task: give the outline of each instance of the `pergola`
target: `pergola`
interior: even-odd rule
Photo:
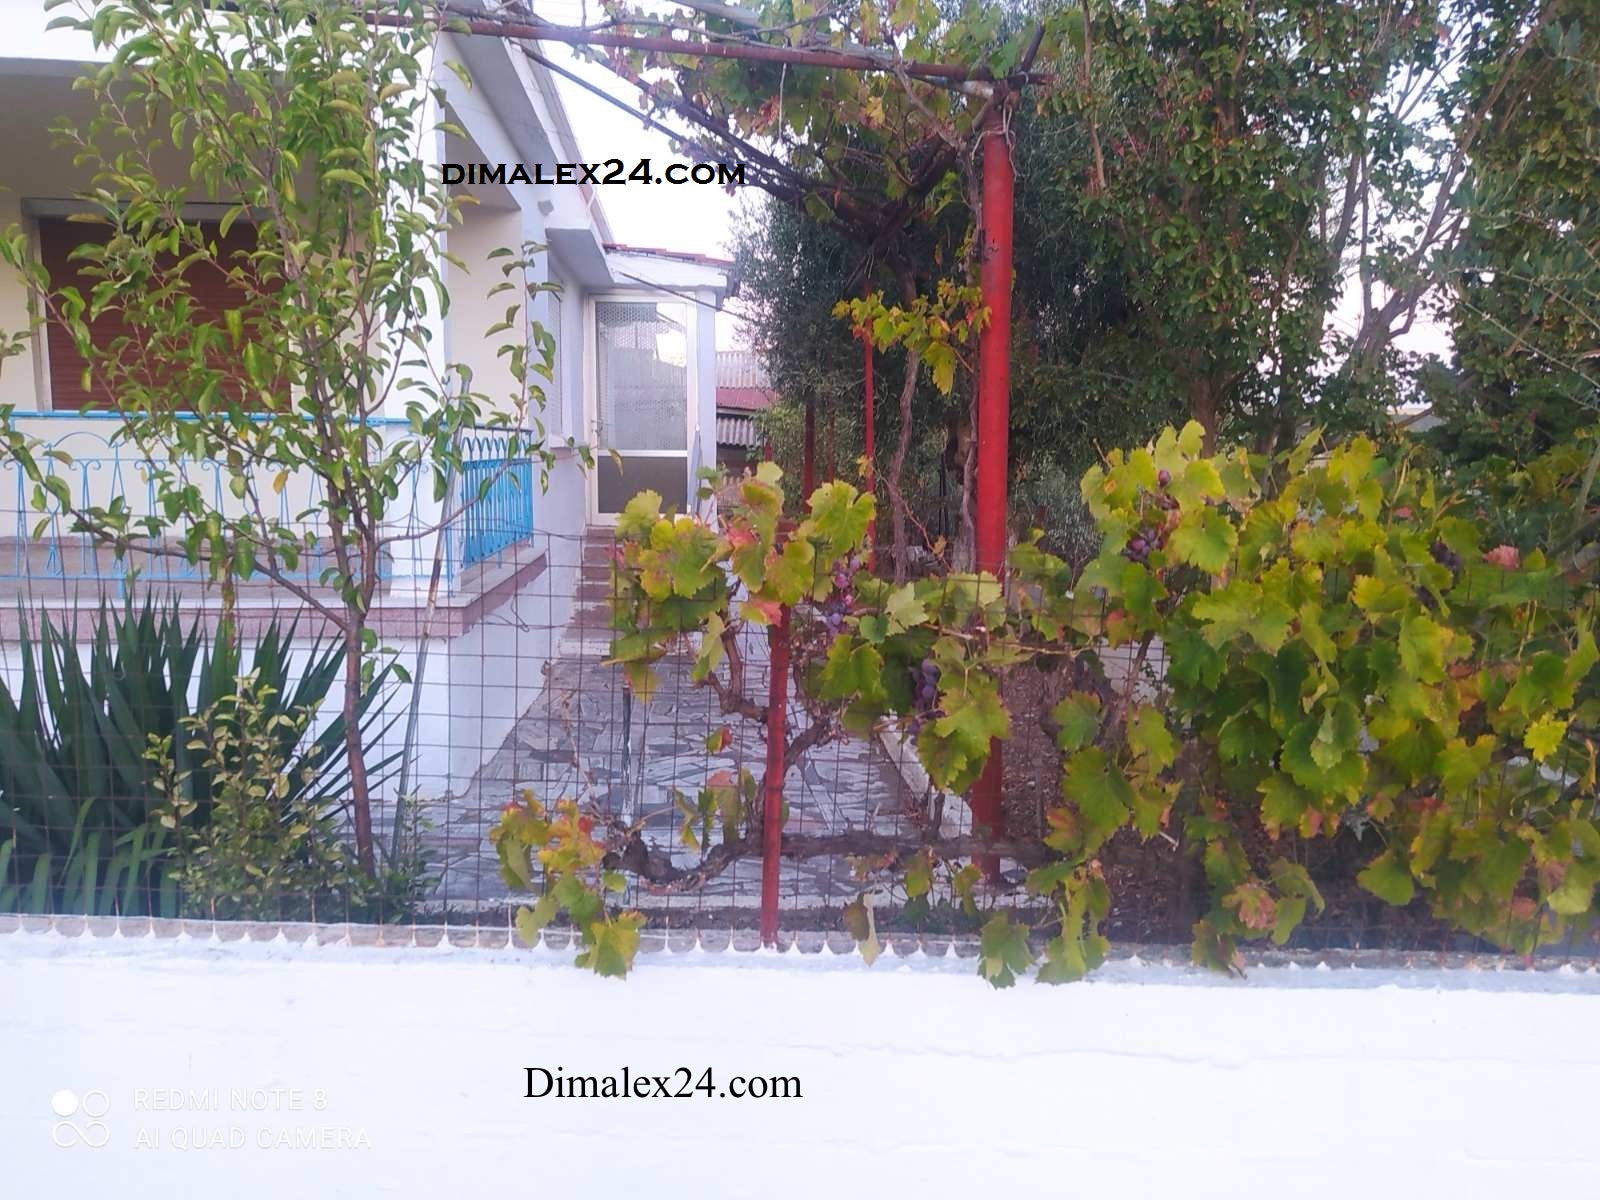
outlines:
[[[719,40],[633,32],[620,28],[574,28],[532,18],[514,20],[446,4],[452,32],[532,43],[549,42],[696,57],[744,60],[835,70],[895,73],[956,88],[983,101],[976,125],[981,158],[980,289],[989,320],[979,333],[976,383],[974,535],[976,568],[1002,577],[1006,554],[1014,173],[1004,117],[1024,87],[1050,77],[1031,70],[1044,33],[1037,29],[1014,72],[998,77],[985,68],[909,61],[858,45],[822,47],[775,45],[757,40],[760,22],[755,12],[710,0],[674,0],[680,6],[729,21],[750,31],[747,36]],[[788,645],[785,622],[772,632],[764,820],[762,937],[770,945],[776,937]],[[997,741],[970,799],[976,835],[992,838],[1004,836],[1001,800],[1002,746]],[[528,48],[529,57],[671,137],[683,135]],[[873,488],[873,352],[870,339],[864,337],[864,414],[868,489]],[[814,427],[808,403],[804,453],[806,494],[813,490]],[[954,167],[954,152],[931,164],[929,188]]]

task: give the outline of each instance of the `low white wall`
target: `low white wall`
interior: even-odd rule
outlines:
[[[603,980],[568,966],[566,953],[167,941],[0,932],[0,1135],[8,1194],[259,1197],[472,1195],[710,1197],[922,1196],[1451,1197],[1595,1195],[1600,1176],[1593,1122],[1600,978],[1597,974],[1260,969],[1231,983],[1187,969],[1118,964],[1089,984],[992,992],[967,960],[884,957],[870,970],[855,957],[689,953],[645,955],[633,979]],[[526,1067],[578,1074],[712,1072],[717,1088],[736,1075],[798,1075],[801,1100],[527,1100]],[[64,1089],[104,1114],[55,1115],[51,1098]],[[107,1137],[104,1147],[56,1146],[79,1131]]]

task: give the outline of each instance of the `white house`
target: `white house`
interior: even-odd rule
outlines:
[[[586,472],[573,450],[563,449],[543,495],[530,466],[497,482],[488,503],[470,511],[441,538],[420,539],[391,562],[372,624],[419,676],[414,699],[419,721],[411,786],[424,791],[459,789],[497,747],[541,687],[544,666],[559,644],[578,583],[586,532],[609,524],[634,490],[648,485],[683,507],[699,465],[716,462],[716,367],[713,317],[730,290],[729,264],[693,255],[616,244],[593,186],[474,179],[463,223],[449,233],[448,249],[466,268],[448,267],[452,306],[433,332],[446,360],[468,363],[484,379],[503,369],[485,330],[502,316],[506,298],[483,298],[500,273],[489,251],[530,241],[547,247],[536,268],[560,290],[538,296],[532,315],[556,335],[556,366],[544,418],[552,440],[592,446],[597,469]],[[85,226],[66,226],[88,181],[47,132],[58,116],[89,116],[89,101],[71,81],[102,56],[76,32],[48,30],[44,0],[7,0],[0,72],[0,228],[20,224],[52,273]],[[429,130],[421,149],[430,164],[545,164],[584,162],[581,148],[550,75],[510,40],[444,35],[432,73],[445,92],[444,117],[467,137]],[[41,538],[16,465],[0,462],[0,668],[15,677],[17,628],[44,611],[85,628],[104,597],[122,588],[126,570],[71,532],[46,530]],[[32,338],[31,352],[0,363],[0,404],[14,406],[18,425],[68,452],[73,461],[57,468],[78,495],[122,494],[136,511],[147,503],[135,456],[107,436],[117,422],[81,390],[71,343],[44,328]],[[145,586],[163,585],[202,620],[215,611],[217,598],[171,566],[150,566]],[[299,603],[283,591],[256,585],[240,593],[241,623],[247,628]],[[0,333],[28,328],[28,298],[18,279],[0,276]],[[424,524],[440,510],[414,488],[389,520]],[[195,463],[193,477],[220,493],[225,480],[217,463]],[[283,504],[305,496],[305,481],[290,481]],[[482,459],[497,460],[496,435],[484,435]],[[402,437],[403,395],[390,416]],[[196,217],[216,198],[196,195]],[[436,562],[441,585],[429,595]]]

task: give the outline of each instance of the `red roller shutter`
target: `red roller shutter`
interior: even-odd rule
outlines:
[[[52,407],[57,410],[105,409],[112,405],[103,380],[95,379],[93,392],[86,392],[83,387],[84,362],[67,330],[57,321],[49,321],[46,328]],[[87,298],[95,280],[82,275],[82,263],[69,257],[77,247],[105,239],[107,227],[59,218],[42,218],[38,221],[40,257],[54,288],[74,286]],[[201,318],[221,323],[226,310],[239,308],[246,302],[245,292],[231,284],[214,265],[197,262],[185,274],[192,301]],[[231,263],[236,253],[253,251],[256,243],[255,227],[237,221],[223,239],[217,225],[203,225],[208,238],[217,241],[220,262]],[[93,344],[102,348],[130,332],[119,312],[102,314],[90,323]]]

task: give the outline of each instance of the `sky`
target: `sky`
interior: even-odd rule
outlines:
[[[599,196],[617,239],[623,243],[731,257],[734,221],[742,205],[749,204],[754,193],[730,196],[719,186],[626,184],[601,187]],[[555,80],[586,162],[618,157],[630,166],[640,157],[652,158],[652,168],[677,160],[665,135],[646,127],[612,105],[559,76]],[[542,53],[636,109],[637,90],[607,69],[578,60],[567,46],[547,41]],[[1450,331],[1419,312],[1412,330],[1396,341],[1401,349],[1448,358],[1450,350]],[[541,0],[537,10],[544,19],[573,26],[584,20],[583,0]],[[1359,325],[1360,305],[1357,289],[1351,285],[1329,317],[1329,326],[1349,334]],[[741,344],[742,333],[736,311],[718,314],[718,348],[731,349]]]
[[[742,201],[717,185],[628,183],[599,187],[600,200],[618,242],[731,258],[733,217]],[[584,162],[620,158],[631,168],[638,158],[649,157],[655,174],[682,157],[674,153],[666,136],[558,75],[554,80],[570,119]],[[548,57],[636,109],[638,92],[629,84],[603,67],[579,61],[566,46],[547,42],[540,50]],[[571,0],[539,5],[539,14],[548,20],[577,24],[581,18],[579,5]],[[731,349],[739,345],[740,327],[735,314],[724,310],[717,319],[718,348]]]

